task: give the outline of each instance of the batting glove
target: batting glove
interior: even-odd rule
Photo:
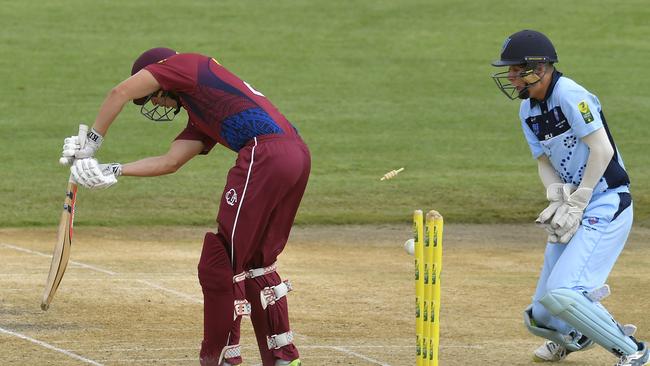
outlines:
[[[575,192],[571,193],[565,186],[563,190],[564,202],[556,212],[551,222],[551,226],[555,229],[555,233],[559,238],[560,243],[568,243],[577,230],[581,222],[584,211],[591,199],[593,191],[591,188],[578,188]]]
[[[104,164],[99,164],[96,159],[90,158],[84,159],[76,159],[70,170],[74,180],[79,184],[90,189],[102,189],[107,188],[118,182],[117,179],[121,174],[121,164],[116,163]]]
[[[64,139],[64,140],[60,162],[65,165],[70,165],[74,160],[75,153],[80,150],[81,146],[78,136],[71,136]]]
[[[74,154],[74,158],[79,159],[88,158],[92,158],[101,145],[103,141],[103,136],[100,134],[93,128],[88,133],[85,140],[85,144],[77,150],[76,150]]]

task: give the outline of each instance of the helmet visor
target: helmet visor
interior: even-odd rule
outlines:
[[[507,97],[512,100],[519,99],[526,99],[527,97],[528,86],[524,87],[521,91],[517,89],[517,87],[510,82],[509,75],[509,71],[492,74],[492,78],[495,82],[497,86],[503,93]]]
[[[140,110],[142,115],[151,120],[155,122],[167,122],[172,121],[175,117],[180,111],[180,103],[177,97],[176,97],[170,93],[166,93],[166,97],[176,100],[177,104],[175,107],[171,106],[166,106],[158,104],[154,104],[152,100],[153,97],[157,96],[159,92],[156,92],[149,95],[144,101],[141,106]]]

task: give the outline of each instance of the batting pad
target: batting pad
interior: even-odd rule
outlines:
[[[637,344],[629,337],[625,335],[620,325],[604,310],[592,302],[584,295],[580,292],[568,289],[556,289],[548,292],[539,302],[552,314],[560,318],[597,343],[617,356],[632,354],[638,350]]]

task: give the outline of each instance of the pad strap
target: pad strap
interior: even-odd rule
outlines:
[[[293,343],[293,332],[290,330],[286,332],[268,337],[267,335],[267,343],[269,350],[276,349],[286,346]]]
[[[246,274],[246,278],[250,278],[250,279],[266,275],[267,274],[275,272],[277,269],[277,261],[269,266],[261,268],[251,269],[245,272]]]
[[[233,283],[237,283],[245,280],[246,279],[250,279],[266,275],[267,274],[275,272],[277,269],[277,261],[269,266],[260,268],[251,269],[240,273],[233,276]]]
[[[261,304],[264,310],[270,305],[274,305],[276,301],[287,295],[287,293],[293,290],[291,283],[288,279],[278,285],[264,288],[260,293]]]
[[[242,300],[237,300],[237,298],[234,302],[234,319],[235,319],[239,316],[247,316],[251,314],[251,305],[248,301],[244,299]]]
[[[245,271],[243,272],[242,272],[233,276],[233,283],[236,283],[234,284],[244,281],[247,277],[247,272]]]
[[[585,296],[593,302],[599,302],[603,300],[608,297],[611,293],[611,291],[609,285],[605,284],[604,285],[589,292],[585,292]]]
[[[223,348],[219,358],[219,364],[222,365],[224,360],[239,357],[241,357],[241,348],[239,344],[234,344],[236,345],[230,345],[226,346]]]

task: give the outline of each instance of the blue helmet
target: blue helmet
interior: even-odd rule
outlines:
[[[526,83],[526,87],[520,90],[510,83],[508,71],[493,74],[492,77],[500,90],[510,99],[525,99],[529,98],[529,87],[542,80],[535,72],[539,64],[552,64],[558,61],[557,54],[553,45],[548,37],[538,31],[530,30],[522,30],[511,35],[504,41],[499,59],[492,62],[492,66],[499,67],[519,65],[525,68],[519,75]]]
[[[504,42],[501,51],[500,59],[492,62],[492,65],[497,67],[515,65],[523,65],[531,63],[554,63],[559,61],[554,47],[549,38],[537,31],[531,30],[523,30],[510,35]]]

